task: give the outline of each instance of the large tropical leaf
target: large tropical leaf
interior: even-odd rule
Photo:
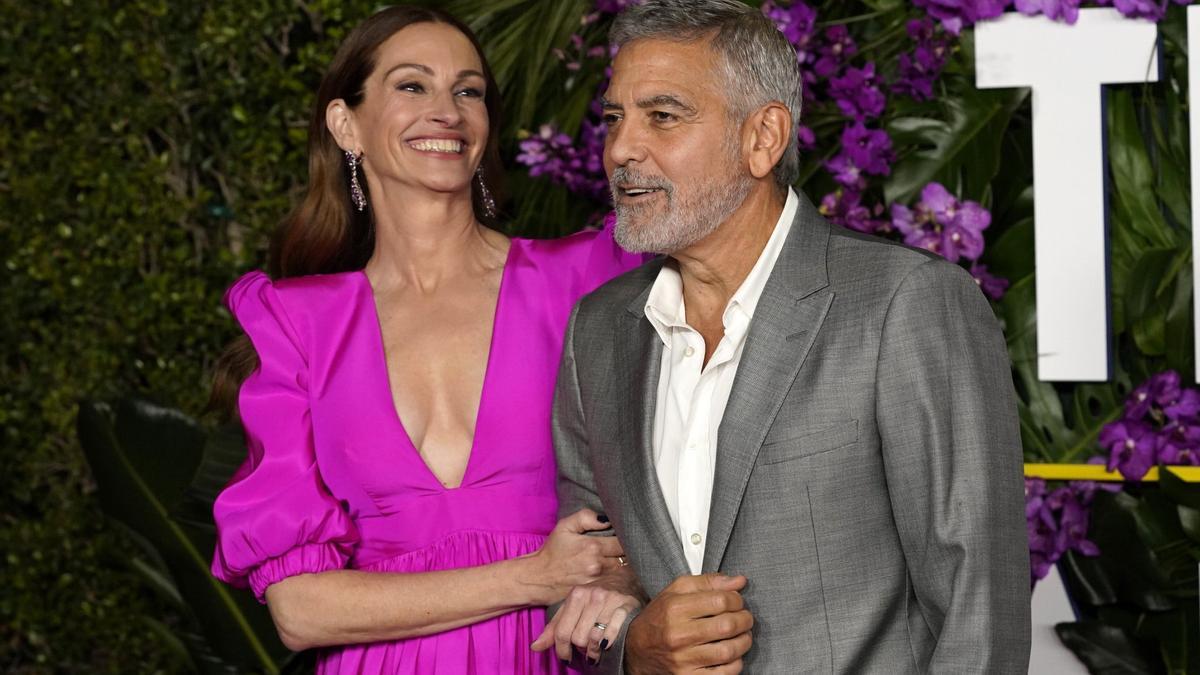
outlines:
[[[1063,643],[1075,653],[1093,675],[1137,675],[1161,671],[1162,664],[1155,654],[1126,630],[1096,621],[1057,624],[1055,629]]]
[[[97,484],[100,502],[106,513],[143,537],[159,554],[188,612],[196,618],[196,631],[205,638],[199,642],[185,638],[196,666],[206,672],[226,672],[230,668],[246,671],[277,673],[290,654],[276,638],[268,613],[246,593],[237,591],[214,579],[208,569],[213,545],[212,534],[182,523],[171,517],[171,509],[177,504],[201,460],[204,433],[196,423],[180,413],[142,401],[132,400],[119,405],[115,415],[107,405],[93,402],[81,403],[78,420],[78,435]]]
[[[1018,406],[1023,446],[1027,458],[1037,461],[1079,462],[1099,453],[1096,440],[1104,425],[1116,419],[1122,410],[1118,386],[1129,379],[1119,369],[1114,383],[1063,385],[1055,386],[1039,379],[1037,370],[1036,317],[1033,276],[1029,275],[1014,283],[999,306],[1020,396]]]
[[[968,164],[972,185],[979,190],[994,174],[999,162],[1001,138],[1010,118],[1028,95],[1028,89],[1000,90],[976,90],[966,87],[958,96],[945,98],[942,103],[942,114],[932,118],[903,117],[892,120],[887,128],[898,146],[912,145],[915,149],[900,159],[884,185],[886,201],[908,203],[929,182],[940,178],[942,182],[954,185],[958,182],[955,170]]]

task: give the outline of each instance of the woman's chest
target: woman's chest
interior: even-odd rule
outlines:
[[[441,413],[460,434],[456,440],[465,447],[460,486],[470,489],[497,488],[518,493],[544,492],[555,473],[551,427],[553,389],[561,352],[563,327],[528,298],[502,298],[485,328],[468,317],[453,313],[444,320],[418,324],[414,316],[409,323],[413,330],[396,331],[393,339],[372,321],[361,321],[318,342],[312,354],[310,393],[313,434],[322,476],[336,497],[347,501],[352,511],[366,512],[397,499],[437,493],[448,489],[419,451],[434,427],[429,423]]]

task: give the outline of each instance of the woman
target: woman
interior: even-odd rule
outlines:
[[[558,672],[562,667],[552,655],[529,650],[545,623],[543,606],[560,601],[572,587],[606,574],[629,577],[616,537],[586,537],[585,532],[608,528],[605,517],[583,510],[556,523],[555,467],[550,434],[550,404],[565,323],[578,297],[642,260],[618,250],[607,231],[583,233],[555,241],[511,240],[481,224],[495,217],[489,186],[498,176],[499,95],[477,42],[464,25],[436,10],[396,6],[372,16],[345,39],[320,87],[310,127],[310,184],[305,200],[283,225],[271,252],[274,282],[260,271],[247,274],[227,292],[226,303],[252,342],[232,348],[218,374],[214,395],[234,397],[248,437],[249,459],[214,504],[219,539],[212,572],[226,582],[248,586],[268,605],[285,644],[294,649],[323,647],[320,672],[461,673]],[[577,619],[611,641],[620,625],[603,628],[605,615]]]

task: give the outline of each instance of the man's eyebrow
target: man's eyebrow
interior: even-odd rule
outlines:
[[[613,102],[602,96],[600,101],[603,109],[610,109],[623,110],[623,106],[617,103]]]
[[[638,100],[636,104],[639,108],[670,107],[689,113],[695,113],[696,109],[675,96],[668,94],[661,94],[651,97]]]

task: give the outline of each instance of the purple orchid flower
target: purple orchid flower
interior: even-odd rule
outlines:
[[[842,65],[857,53],[857,45],[846,26],[840,24],[832,26],[825,31],[822,42],[818,51],[818,56],[813,66],[813,70],[817,77],[824,79],[830,77],[841,69]]]
[[[976,260],[981,256],[984,248],[983,230],[990,226],[990,214],[978,203],[970,201],[960,202],[941,184],[935,182],[927,185],[922,191],[920,199],[913,210],[901,204],[892,204],[892,223],[904,236],[905,244],[932,251],[952,262],[957,262],[961,259]]]
[[[1173,421],[1160,431],[1156,438],[1156,460],[1162,464],[1185,465],[1195,465],[1200,464],[1200,425],[1189,422]]]
[[[1025,478],[1027,532],[1029,540],[1031,574],[1031,586],[1046,576],[1055,563],[1069,550],[1087,556],[1097,556],[1100,551],[1094,543],[1087,539],[1090,517],[1088,508],[1096,488],[1093,482],[1073,482],[1049,491],[1044,480],[1036,478]]]
[[[1010,284],[1009,280],[990,274],[987,270],[987,266],[973,262],[969,270],[976,283],[981,289],[987,297],[994,301],[998,301],[1002,298]]]
[[[943,70],[949,53],[950,43],[944,33],[938,33],[932,20],[928,18],[910,20],[906,26],[909,36],[916,44],[911,53],[900,54],[898,74],[891,86],[892,92],[919,100],[930,100],[933,96],[933,85]]]
[[[957,36],[963,28],[973,25],[979,21],[999,16],[1007,8],[1011,0],[912,0],[915,6],[925,9],[929,15],[940,22],[947,32]]]
[[[845,116],[858,121],[876,118],[882,114],[886,106],[886,98],[880,89],[873,62],[869,62],[862,68],[847,68],[844,74],[830,79],[829,93]]]
[[[842,135],[842,146],[840,152],[826,163],[826,168],[830,170],[837,182],[851,190],[862,191],[866,186],[865,174],[874,175],[887,175],[890,171],[890,164],[893,159],[891,138],[885,131],[869,129],[860,122],[845,126]]]
[[[826,195],[822,198],[819,208],[819,212],[832,222],[847,228],[861,232],[871,233],[876,231],[876,221],[871,217],[873,211],[861,203],[861,193],[848,189],[840,189],[835,192]]]
[[[1052,20],[1064,22],[1072,25],[1077,22],[1080,0],[1015,0],[1015,8],[1022,14],[1029,16],[1041,14]]]
[[[1107,467],[1109,471],[1117,470],[1129,480],[1140,480],[1154,463],[1156,452],[1156,442],[1154,430],[1148,425],[1135,420],[1123,419],[1107,425],[1102,430],[1097,441],[1110,452]]]
[[[767,0],[762,7],[763,14],[772,20],[792,45],[797,49],[798,55],[803,62],[804,53],[808,51],[816,34],[816,24],[817,12],[802,0],[798,0],[790,4],[782,5],[772,0]]]
[[[1103,6],[1113,6],[1123,15],[1129,18],[1147,19],[1153,21],[1160,21],[1165,17],[1168,4],[1167,0],[1096,0],[1095,4]],[[1190,4],[1190,0],[1173,0],[1174,4],[1183,5]]]

